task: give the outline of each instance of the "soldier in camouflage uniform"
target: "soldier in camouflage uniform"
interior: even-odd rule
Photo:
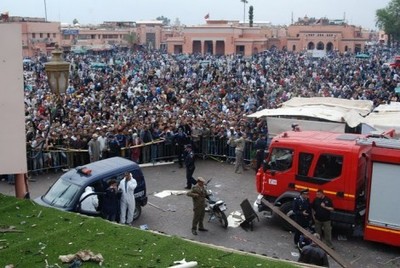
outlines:
[[[198,176],[197,180],[197,184],[191,188],[193,189],[186,194],[191,197],[192,197],[193,201],[193,207],[194,215],[192,225],[192,231],[193,235],[197,235],[197,226],[199,231],[208,231],[208,230],[204,228],[203,222],[205,214],[205,200],[207,196],[206,190],[204,186],[205,182],[204,178]]]

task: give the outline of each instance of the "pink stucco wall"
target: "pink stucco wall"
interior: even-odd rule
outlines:
[[[370,40],[371,35],[359,27],[343,24],[302,24],[296,23],[289,26],[253,25],[255,27],[249,27],[234,20],[207,20],[205,25],[191,26],[163,26],[161,21],[139,21],[127,28],[111,27],[105,28],[101,26],[85,27],[78,27],[80,37],[75,38],[62,36],[60,23],[56,22],[31,21],[18,22],[22,29],[23,56],[30,56],[41,54],[49,54],[54,47],[48,45],[53,41],[66,48],[76,45],[90,45],[115,44],[128,45],[124,37],[132,32],[136,34],[136,43],[155,49],[166,47],[169,53],[201,53],[222,54],[226,55],[240,53],[247,57],[272,47],[280,49],[286,48],[290,51],[300,51],[307,50],[312,42],[315,46],[319,43],[326,50],[327,46],[331,49],[342,52],[347,51],[356,52],[356,49],[363,50],[366,42]],[[103,38],[114,34],[116,38]],[[92,36],[89,38],[79,38],[85,35]],[[39,37],[42,32],[43,36]]]

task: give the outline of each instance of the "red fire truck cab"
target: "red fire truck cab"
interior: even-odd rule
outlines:
[[[379,229],[379,233],[390,225],[391,235],[395,234],[397,241],[390,241],[386,239],[382,242],[394,245],[400,245],[400,213],[395,212],[387,213],[388,208],[396,209],[400,201],[400,197],[397,202],[386,194],[381,187],[388,187],[389,193],[393,189],[400,189],[400,178],[393,175],[396,174],[400,175],[400,149],[382,149],[376,145],[382,140],[381,138],[371,141],[371,138],[356,134],[323,132],[319,131],[287,131],[273,138],[269,148],[269,153],[265,161],[264,166],[259,169],[256,176],[256,188],[260,195],[256,202],[259,211],[269,210],[259,201],[263,198],[279,207],[281,211],[290,216],[292,212],[292,203],[294,198],[298,196],[300,191],[309,188],[311,201],[315,198],[315,194],[318,189],[323,189],[326,195],[332,199],[335,209],[331,214],[331,218],[335,225],[342,225],[350,227],[365,226],[364,235],[365,239],[377,241],[373,232]],[[394,157],[384,157],[390,153],[384,150],[397,151]],[[391,179],[381,179],[384,175],[388,175]],[[390,166],[390,174],[385,171],[388,166]],[[289,228],[286,222],[282,222],[285,227]],[[390,203],[392,199],[394,204]]]

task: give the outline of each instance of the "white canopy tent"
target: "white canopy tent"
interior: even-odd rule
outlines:
[[[371,113],[364,118],[363,123],[369,126],[374,129],[378,132],[384,132],[394,128],[395,132],[395,136],[400,137],[400,102],[391,102],[393,103],[380,105],[374,109]]]
[[[395,128],[396,132],[400,134],[400,103],[393,103],[390,105],[382,105],[373,110],[373,105],[372,101],[366,100],[350,100],[327,97],[303,98],[296,97],[282,104],[281,108],[273,109],[265,109],[247,116],[250,118],[257,118],[266,117],[268,121],[269,134],[273,136],[283,131],[291,129],[291,124],[296,123],[304,130],[313,130],[336,131],[344,132],[346,123],[350,127],[356,127],[362,124],[362,133],[383,132]]]

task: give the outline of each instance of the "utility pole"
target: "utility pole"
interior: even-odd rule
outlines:
[[[241,0],[241,3],[242,1],[244,5],[243,16],[243,24],[245,24],[245,16],[246,4],[249,2],[246,0]]]

